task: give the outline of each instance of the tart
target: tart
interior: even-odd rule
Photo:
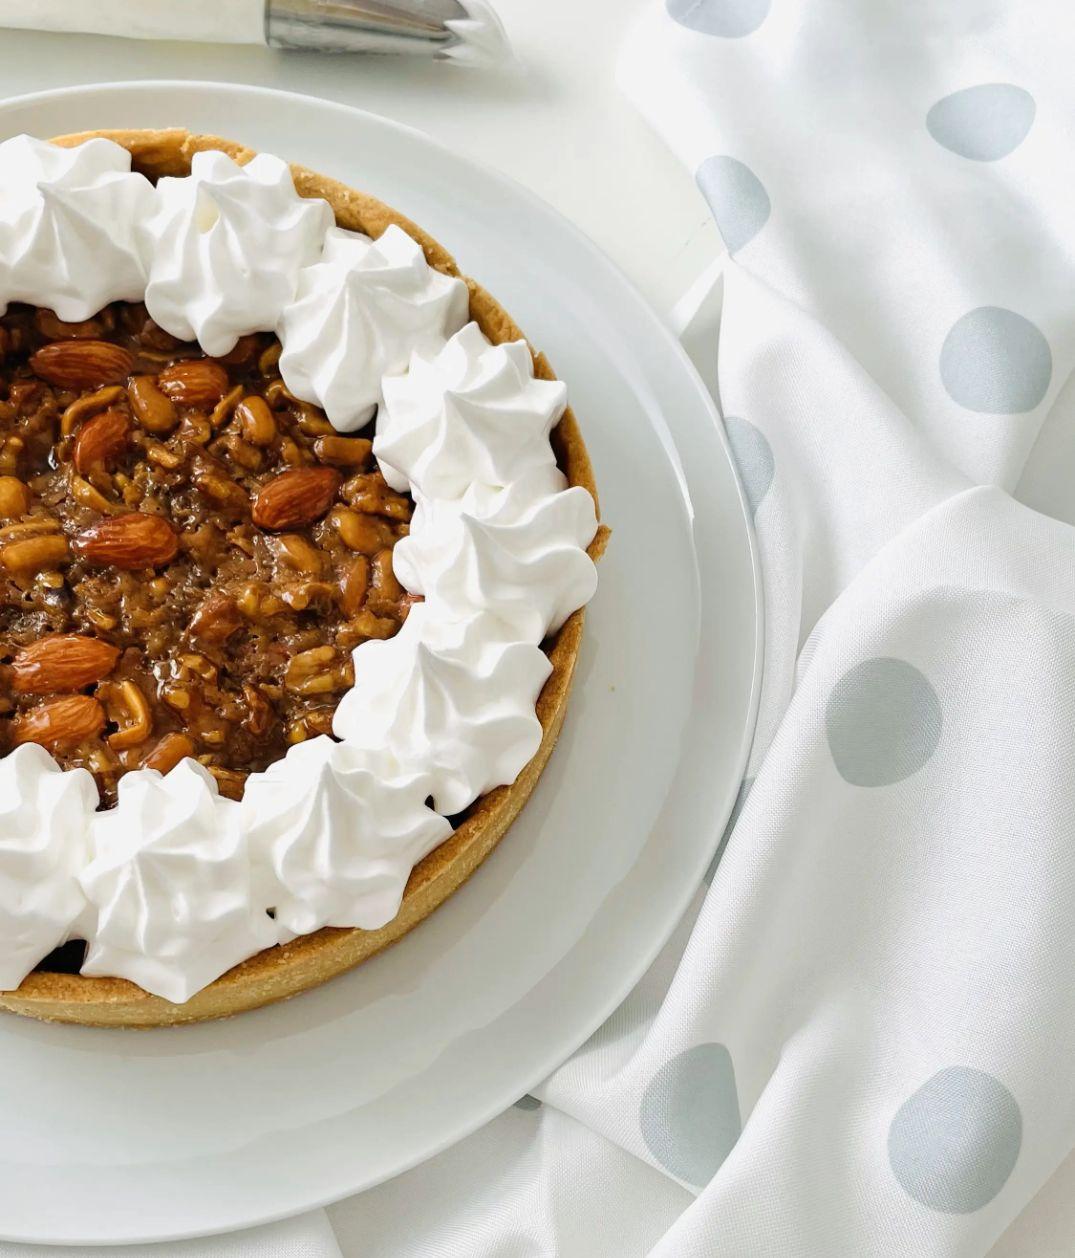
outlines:
[[[102,1026],[165,1026],[225,1016],[291,996],[351,968],[408,932],[459,886],[502,838],[535,786],[560,731],[605,528],[597,526],[594,475],[576,422],[544,357],[530,351],[509,315],[418,227],[372,197],[221,139],[174,130],[92,133],[13,151],[48,191],[0,235],[0,352],[0,774],[9,796],[8,841],[0,834],[0,938],[11,941],[7,975],[32,970],[0,998],[0,1007],[39,1018]],[[6,907],[30,887],[26,920]]]

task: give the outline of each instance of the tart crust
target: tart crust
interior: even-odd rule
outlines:
[[[532,792],[551,753],[563,721],[583,631],[584,611],[580,608],[544,646],[554,668],[536,704],[544,735],[536,754],[511,786],[497,788],[479,799],[449,839],[420,862],[411,873],[398,916],[379,930],[326,928],[256,954],[215,980],[182,1005],[151,995],[129,980],[40,971],[31,972],[16,991],[0,993],[0,1008],[40,1019],[96,1026],[150,1027],[182,1024],[229,1016],[287,998],[347,971],[407,934],[464,882],[500,841]],[[460,275],[452,256],[417,225],[377,199],[295,164],[290,167],[299,195],[323,198],[332,206],[338,226],[377,237],[391,224],[398,225],[421,244],[431,265],[448,274]],[[255,151],[223,138],[170,129],[87,132],[55,138],[55,143],[71,147],[97,135],[110,139],[131,151],[134,168],[152,178],[188,175],[194,152],[221,149],[241,164],[252,159]],[[576,420],[568,408],[551,437],[557,458],[570,483],[586,488],[598,502],[591,464]],[[464,276],[470,295],[470,316],[493,343],[520,339],[523,335],[508,313],[478,283]],[[588,550],[598,560],[605,547],[609,531],[602,524]],[[534,353],[535,375],[545,379],[556,378],[544,356]]]

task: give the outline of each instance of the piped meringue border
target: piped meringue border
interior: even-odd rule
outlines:
[[[327,928],[255,954],[180,1005],[165,1001],[122,979],[39,973],[30,974],[17,992],[0,995],[0,1006],[36,1016],[101,1025],[156,1025],[221,1016],[294,994],[360,962],[416,925],[470,874],[505,832],[537,781],[561,725],[582,630],[582,610],[574,612],[546,647],[552,672],[538,699],[537,716],[541,726],[541,745],[512,785],[498,788],[483,796],[455,832],[416,865],[410,877],[399,913],[383,927],[372,930]],[[339,226],[375,237],[393,224],[420,242],[430,264],[447,276],[459,275],[452,258],[420,229],[376,200],[298,167],[292,167],[296,188],[303,196],[322,197],[330,203]],[[222,139],[173,132],[98,132],[130,149],[137,168],[152,176],[183,174],[195,152],[218,148],[242,163],[254,157],[250,151]],[[567,409],[552,436],[558,462],[570,484],[583,487],[597,501],[591,467],[573,416]],[[473,281],[467,280],[471,317],[494,345],[523,337],[506,312]],[[535,377],[549,381],[556,380],[542,356],[534,356]],[[602,526],[587,549],[595,560],[604,548],[607,532]],[[63,137],[58,143],[78,144],[90,136]]]

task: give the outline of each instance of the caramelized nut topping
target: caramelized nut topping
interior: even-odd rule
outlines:
[[[188,755],[205,766],[228,797],[240,798],[248,773],[265,769],[295,742],[329,733],[340,694],[353,683],[352,648],[369,639],[392,637],[415,599],[402,590],[392,571],[392,547],[408,530],[413,503],[384,484],[372,455],[371,433],[337,434],[319,409],[295,397],[279,379],[279,343],[268,333],[243,338],[229,354],[213,360],[161,330],[139,305],[116,303],[80,325],[65,325],[50,312],[14,305],[0,319],[0,754],[28,740],[46,746],[65,767],[85,767],[96,776],[104,807],[115,803],[118,778],[139,766],[167,772]]]

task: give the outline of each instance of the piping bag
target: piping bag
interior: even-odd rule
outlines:
[[[141,0],[136,5],[127,0],[0,0],[0,27],[97,34],[133,38],[267,45],[274,48],[417,55],[469,65],[509,65],[515,60],[502,25],[486,0]]]

